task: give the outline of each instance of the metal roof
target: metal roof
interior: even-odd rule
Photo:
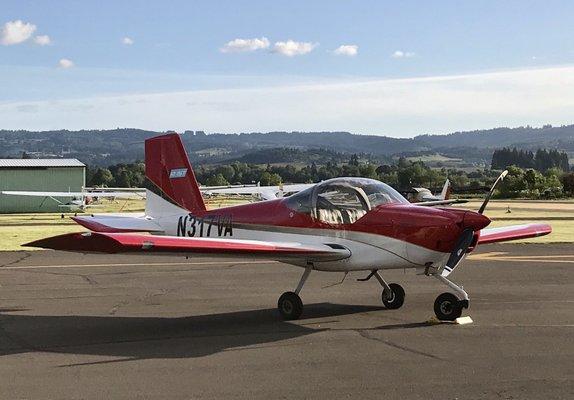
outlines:
[[[0,168],[44,168],[73,167],[85,167],[85,164],[76,159],[0,159]]]

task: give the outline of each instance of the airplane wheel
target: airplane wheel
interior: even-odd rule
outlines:
[[[403,305],[405,297],[405,292],[401,285],[392,282],[389,286],[391,290],[391,294],[387,296],[387,292],[383,291],[382,296],[382,301],[384,305],[385,305],[387,309],[398,309]]]
[[[458,300],[456,296],[451,293],[443,293],[436,298],[434,305],[434,310],[436,315],[439,320],[453,321],[461,316],[463,307],[462,302]]]
[[[278,308],[280,313],[285,320],[294,320],[298,319],[301,315],[303,310],[303,304],[301,298],[296,293],[292,292],[286,292],[281,295],[278,301]]]

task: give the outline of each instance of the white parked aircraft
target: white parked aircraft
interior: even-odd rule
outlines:
[[[101,198],[116,199],[145,199],[146,195],[145,189],[126,191],[105,191],[105,189],[99,189],[95,190],[83,190],[79,192],[63,192],[33,191],[0,191],[1,195],[43,197],[44,199],[40,205],[40,209],[46,200],[51,200],[57,203],[60,208],[68,210],[72,212],[77,211],[84,211],[89,208],[99,206],[95,202]],[[59,199],[70,199],[65,202]]]
[[[258,197],[261,200],[270,200],[285,197],[309,188],[310,187],[314,186],[314,184],[288,184],[290,185],[270,186],[231,186],[222,188],[200,187],[200,191],[205,195],[250,195]]]
[[[413,187],[412,190],[407,193],[407,197],[410,201],[414,203],[419,202],[433,202],[438,201],[449,200],[450,196],[451,184],[447,178],[440,193],[435,196],[429,189],[422,187]],[[459,202],[464,202],[462,201],[456,201]]]

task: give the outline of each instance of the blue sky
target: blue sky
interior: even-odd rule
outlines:
[[[0,100],[0,129],[110,128],[128,126],[160,130],[200,129],[224,132],[280,130],[348,130],[352,132],[398,136],[503,126],[569,123],[573,89],[571,79],[574,56],[574,1],[277,1],[138,1],[59,2],[3,0],[0,10]]]

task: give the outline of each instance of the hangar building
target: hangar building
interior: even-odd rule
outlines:
[[[85,184],[85,165],[77,159],[0,159],[0,191],[81,191]],[[0,194],[0,213],[58,212],[63,211],[55,200],[42,197],[18,196]],[[64,204],[70,201],[70,198],[56,198]]]

